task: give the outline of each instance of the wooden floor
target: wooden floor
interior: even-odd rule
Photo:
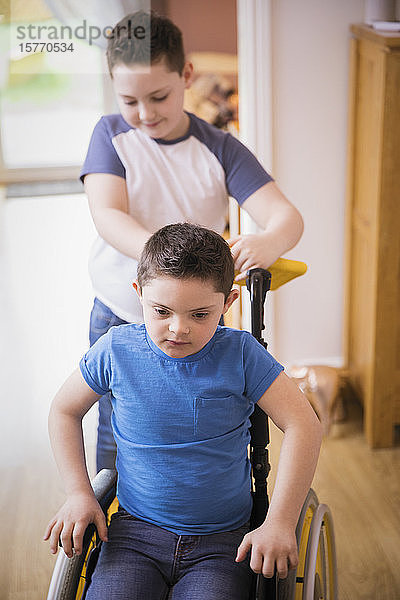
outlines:
[[[7,210],[6,259],[9,269],[4,288],[0,290],[0,325],[2,345],[0,351],[3,417],[0,427],[1,450],[0,455],[0,600],[45,600],[54,561],[42,537],[46,523],[63,501],[63,492],[47,441],[46,418],[51,397],[76,363],[77,357],[85,349],[90,290],[87,285],[86,262],[82,257],[90,245],[90,237],[80,228],[86,217],[86,201],[68,199],[17,201]],[[334,516],[337,544],[340,600],[400,600],[400,448],[372,451],[367,447],[362,434],[362,415],[358,405],[351,405],[348,423],[335,425],[330,437],[324,441],[314,485],[320,500],[330,505]],[[87,418],[86,436],[89,446],[89,460],[93,473],[94,414]],[[45,206],[40,239],[44,246],[41,251],[33,223],[40,206]],[[273,427],[271,448],[273,469],[277,462],[281,434]],[[61,221],[69,226],[55,231],[55,224]],[[74,201],[73,218],[67,208]],[[81,316],[77,317],[78,307],[83,307]],[[48,247],[58,249],[49,254]],[[88,247],[82,247],[82,239]]]
[[[313,485],[320,501],[329,505],[334,517],[338,567],[339,600],[400,600],[400,447],[381,450],[370,450],[365,441],[362,430],[362,410],[358,404],[352,402],[348,407],[349,415],[346,423],[334,425],[330,437],[324,440],[318,466]],[[271,434],[273,463],[276,464],[281,434],[274,427]]]

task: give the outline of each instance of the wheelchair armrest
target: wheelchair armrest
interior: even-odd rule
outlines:
[[[116,491],[116,487],[117,473],[115,469],[103,469],[95,476],[91,482],[92,487],[96,497],[105,515],[107,516],[107,511],[115,497]],[[90,523],[86,529],[83,540],[83,545],[85,548],[96,531],[96,538],[97,536],[97,530],[94,523]],[[61,540],[60,540],[59,544],[62,548]]]
[[[89,570],[89,562],[86,566],[86,561],[88,561],[88,553],[94,544],[93,539],[96,529],[94,524],[90,523],[85,532],[83,539],[83,551],[81,555],[75,555],[69,559],[63,552],[59,552],[48,591],[47,600],[71,600],[77,597],[84,599],[84,595],[77,596],[77,589],[83,578],[81,573],[85,567],[85,578],[88,580],[94,567],[95,560],[91,565]],[[115,497],[117,474],[115,470],[109,469],[104,469],[95,476],[91,483],[94,493],[104,512],[106,514],[109,507]],[[62,548],[61,539],[59,544]]]
[[[116,494],[116,487],[117,473],[115,469],[103,469],[97,474],[91,482],[92,487],[96,497],[105,515]],[[87,542],[93,535],[96,530],[95,524],[90,523],[87,528],[84,535],[83,543],[85,547]],[[59,546],[62,548],[61,537],[59,541]]]
[[[115,496],[115,492],[117,476],[117,473],[115,469],[103,469],[95,476],[91,483],[95,495],[104,512],[106,512],[111,502]]]

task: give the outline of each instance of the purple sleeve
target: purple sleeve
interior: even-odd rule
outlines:
[[[220,130],[194,115],[189,113],[191,121],[191,134],[198,138],[200,142],[204,143],[217,158],[225,172],[225,177],[228,194],[235,198],[240,205],[250,196],[261,187],[273,179],[266,171],[251,151],[238,140],[230,134]]]
[[[80,174],[80,178],[83,183],[85,175],[92,173],[107,173],[119,176],[125,179],[125,169],[118,155],[112,142],[112,138],[113,134],[108,122],[103,116],[95,127],[91,138],[86,158]]]
[[[223,147],[222,161],[226,175],[226,183],[229,195],[235,198],[240,205],[257,190],[267,183],[274,180],[266,171],[248,148],[230,134],[226,134]]]

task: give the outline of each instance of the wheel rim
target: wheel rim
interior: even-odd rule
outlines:
[[[302,600],[337,600],[337,582],[335,545],[332,516],[329,509],[326,505],[322,504],[317,507],[313,516],[308,539],[304,571],[304,584]]]
[[[309,537],[312,520],[318,505],[318,499],[314,491],[311,488],[303,505],[296,530],[296,536],[298,545],[299,561],[295,576],[295,587],[294,600],[302,600],[303,596],[303,590],[307,544]]]
[[[94,534],[89,545],[84,561],[76,593],[75,600],[81,600],[81,599],[86,581],[86,575],[87,563],[90,555],[92,551],[96,545],[96,534]]]

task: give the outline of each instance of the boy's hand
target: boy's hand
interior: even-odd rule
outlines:
[[[73,549],[77,555],[82,554],[82,545],[84,532],[89,524],[93,523],[96,525],[100,540],[107,541],[107,527],[104,514],[99,504],[93,494],[84,493],[71,495],[52,520],[48,523],[43,540],[50,540],[50,550],[54,555],[57,551],[60,538],[65,553],[69,559],[73,556]]]
[[[235,265],[235,270],[240,273],[235,277],[235,281],[239,281],[246,278],[247,271],[252,268],[258,267],[267,269],[279,256],[279,251],[274,251],[272,240],[267,240],[265,232],[257,234],[238,235],[227,240],[231,250]]]
[[[236,562],[240,562],[245,559],[247,553],[251,549],[250,567],[256,573],[262,573],[264,577],[273,577],[276,568],[277,573],[282,580],[288,576],[288,569],[296,568],[298,564],[298,554],[295,533],[292,529],[284,525],[271,524],[266,521],[258,528],[245,535],[238,549],[236,558]]]

